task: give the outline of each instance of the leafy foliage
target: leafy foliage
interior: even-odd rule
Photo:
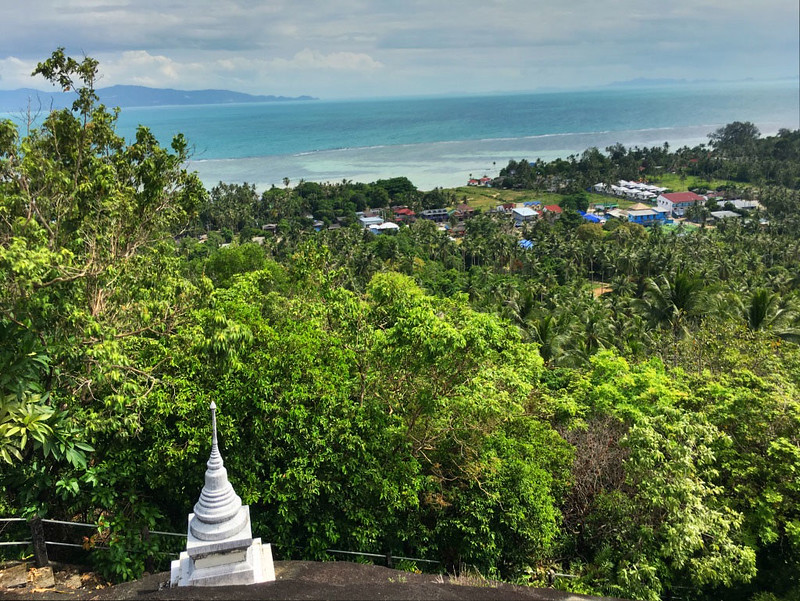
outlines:
[[[77,91],[73,110],[55,111],[23,138],[9,121],[0,122],[0,481],[6,511],[97,521],[102,526],[86,542],[98,567],[115,580],[135,578],[164,543],[142,535],[142,529],[181,530],[199,492],[210,439],[207,406],[217,403],[222,450],[233,486],[251,508],[256,533],[272,542],[279,557],[325,558],[327,547],[437,559],[452,571],[469,564],[485,574],[544,586],[547,569],[574,574],[558,586],[580,592],[635,598],[795,598],[800,570],[800,441],[798,319],[797,131],[763,139],[751,125],[734,123],[711,135],[712,149],[592,149],[564,160],[508,163],[496,185],[562,192],[563,216],[515,227],[497,214],[478,214],[463,223],[464,236],[456,240],[422,219],[392,235],[373,236],[355,225],[355,211],[401,205],[417,210],[457,204],[452,191],[420,192],[404,176],[367,184],[302,182],[258,193],[251,184],[219,184],[208,193],[184,168],[188,145],[180,135],[164,150],[144,126],[127,142],[113,130],[117,113],[97,104],[93,89],[98,64],[90,58],[78,63],[58,50],[36,70],[58,86]],[[755,183],[766,212],[710,229],[664,231],[629,224],[586,226],[577,212],[590,200],[581,190],[602,178],[656,175],[660,169]]]

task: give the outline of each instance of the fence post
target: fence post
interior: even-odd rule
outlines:
[[[145,564],[145,570],[152,575],[155,571],[155,565],[151,551],[150,542],[150,532],[148,526],[144,526],[141,531],[142,540],[143,540],[146,551]]]
[[[30,520],[30,526],[32,538],[35,567],[40,568],[47,566],[49,562],[45,540],[43,525],[40,517],[37,515]]]
[[[392,558],[391,551],[387,551],[386,556],[386,564],[388,568],[392,568],[394,567]]]

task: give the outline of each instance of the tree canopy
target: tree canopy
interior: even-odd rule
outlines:
[[[561,190],[562,218],[515,226],[496,213],[471,216],[457,240],[424,219],[403,225],[396,234],[375,236],[355,224],[355,211],[401,205],[416,209],[456,205],[452,190],[418,191],[405,176],[366,184],[301,182],[259,193],[253,185],[222,183],[207,191],[185,167],[189,143],[179,135],[164,149],[145,126],[129,141],[115,134],[116,112],[98,104],[93,89],[98,66],[91,58],[75,61],[58,50],[35,70],[57,86],[77,92],[73,108],[53,112],[23,136],[12,121],[0,122],[0,506],[7,516],[39,515],[101,524],[85,542],[95,566],[115,580],[137,578],[147,560],[177,550],[141,529],[181,531],[200,488],[210,443],[207,405],[217,403],[221,450],[236,493],[250,506],[255,533],[272,543],[279,558],[325,559],[329,548],[431,559],[450,571],[469,568],[517,583],[546,586],[548,573],[569,574],[554,585],[576,592],[641,599],[795,599],[800,591],[800,340],[796,172],[797,131],[764,138],[747,124],[732,124],[711,135],[712,149],[627,149],[621,145],[547,163],[512,162],[501,174],[503,185]],[[585,210],[584,182],[609,174],[648,173],[671,161],[678,167],[694,155],[698,171],[747,176],[764,209],[712,228],[645,228],[635,224],[589,225],[570,208]]]

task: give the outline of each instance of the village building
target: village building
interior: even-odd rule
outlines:
[[[495,211],[499,213],[511,214],[514,208],[516,208],[516,203],[504,203],[496,206]]]
[[[722,221],[720,220],[730,219],[741,218],[740,214],[733,211],[728,210],[710,211],[710,216],[716,221]]]
[[[424,210],[420,213],[420,217],[426,219],[436,222],[442,222],[447,221],[449,216],[447,208],[438,208],[436,209],[430,209]]]
[[[720,207],[726,207],[730,206],[737,210],[748,210],[763,209],[762,205],[756,200],[751,200],[734,199],[730,200],[719,200],[718,203]]]
[[[563,212],[562,208],[558,205],[553,204],[544,206],[542,210],[542,216],[546,219],[551,222],[556,220],[560,217]]]
[[[461,222],[466,220],[473,216],[475,209],[472,207],[464,203],[457,206],[453,212],[453,216],[455,217],[457,221]]]
[[[627,220],[632,223],[636,223],[645,226],[649,226],[658,223],[665,224],[669,216],[668,211],[660,207],[651,208],[627,211]]]
[[[668,210],[671,215],[677,217],[683,217],[686,211],[691,207],[697,205],[701,205],[705,202],[705,198],[693,192],[681,192],[677,193],[664,193],[659,195],[657,199],[657,206]]]
[[[384,221],[384,219],[378,216],[371,216],[363,215],[358,218],[359,222],[365,229],[374,226],[382,224]]]
[[[589,213],[579,212],[583,219],[591,223],[596,223],[601,224],[605,222],[607,218],[596,215]]]
[[[518,226],[526,222],[533,221],[539,217],[539,213],[532,208],[523,206],[512,209],[512,216],[514,220],[516,225]]]
[[[391,222],[384,222],[377,225],[370,226],[369,229],[370,232],[377,235],[385,233],[390,233],[395,232],[400,229],[400,226],[395,223]]]
[[[493,179],[485,175],[480,178],[470,178],[467,183],[468,186],[474,186],[491,187]]]
[[[395,206],[391,208],[396,222],[403,222],[408,223],[412,222],[416,220],[416,214],[413,210],[406,206]]]

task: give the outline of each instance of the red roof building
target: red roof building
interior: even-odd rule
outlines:
[[[405,222],[410,222],[416,220],[416,216],[415,212],[411,209],[402,205],[401,207],[391,207],[396,221]]]
[[[688,208],[695,205],[704,203],[706,199],[693,192],[680,192],[674,193],[662,194],[658,196],[657,201],[658,207],[668,210],[674,216],[682,217]]]

